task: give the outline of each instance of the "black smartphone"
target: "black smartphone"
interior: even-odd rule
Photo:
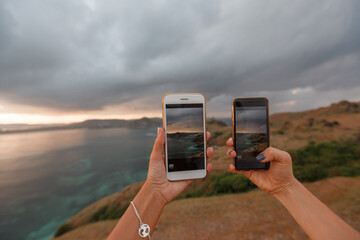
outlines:
[[[268,169],[270,165],[270,162],[264,163],[257,161],[256,156],[269,147],[269,113],[268,100],[265,98],[237,98],[233,100],[232,109],[233,138],[234,148],[238,156],[234,158],[234,164],[236,169],[241,170]]]

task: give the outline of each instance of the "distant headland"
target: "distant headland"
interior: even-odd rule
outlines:
[[[153,127],[162,126],[162,118],[148,118],[144,117],[144,118],[132,120],[114,119],[92,119],[81,122],[76,123],[64,124],[39,124],[35,125],[21,124],[12,124],[0,125],[0,134],[9,134],[30,132],[45,131],[61,130],[80,129],[95,129],[114,128],[127,127],[134,128]]]

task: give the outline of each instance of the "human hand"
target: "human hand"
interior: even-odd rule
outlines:
[[[297,181],[293,174],[292,166],[292,162],[290,154],[284,151],[271,147],[270,147],[258,155],[257,159],[260,159],[260,162],[270,162],[270,168],[267,170],[262,169],[260,170],[236,170],[234,164],[229,164],[228,171],[232,173],[239,173],[244,175],[250,179],[256,185],[263,190],[271,194],[275,194],[283,191],[294,185]],[[230,150],[226,153],[230,158],[234,159],[237,155],[234,150]],[[233,147],[233,141],[231,137],[227,142],[227,147]]]
[[[165,142],[165,133],[162,128],[158,128],[158,134],[156,139],[154,145],[150,158],[148,174],[146,182],[150,187],[161,194],[164,200],[165,204],[169,202],[183,191],[193,180],[189,180],[175,181],[172,182],[167,179],[163,153]],[[206,152],[208,160],[212,156],[213,152],[213,148],[209,147]],[[208,174],[212,168],[212,164],[207,164],[207,168]],[[211,133],[207,132],[207,140],[210,138],[210,134]]]

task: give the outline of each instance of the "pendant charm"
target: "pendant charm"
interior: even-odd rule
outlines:
[[[147,237],[150,233],[150,228],[148,224],[141,224],[139,228],[139,235],[144,238],[145,237]]]

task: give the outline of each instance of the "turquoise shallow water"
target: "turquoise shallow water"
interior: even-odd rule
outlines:
[[[145,179],[148,165],[148,159],[155,138],[156,128],[142,129],[115,128],[117,129],[83,129],[60,131],[55,131],[0,135],[0,239],[9,239],[16,240],[20,239],[35,240],[50,239],[59,225],[87,205],[105,196],[121,190],[126,185]]]

